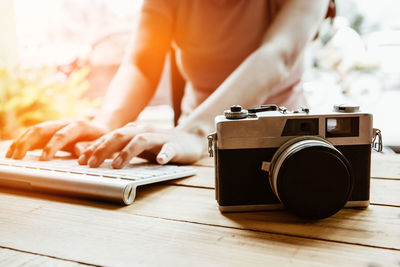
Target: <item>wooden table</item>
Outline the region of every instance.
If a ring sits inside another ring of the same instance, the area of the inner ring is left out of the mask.
[[[205,159],[197,163],[198,175],[172,182],[149,186],[139,190],[135,202],[130,206],[120,206],[87,200],[0,188],[0,266],[19,266],[24,264],[45,266],[50,265],[71,266],[86,265],[129,266],[275,266],[287,265],[316,266],[324,265],[369,266],[400,266],[400,155],[373,155],[373,167],[371,185],[371,206],[366,210],[345,209],[330,218],[316,222],[304,221],[284,211],[237,213],[220,214],[214,196],[214,177],[212,160]]]

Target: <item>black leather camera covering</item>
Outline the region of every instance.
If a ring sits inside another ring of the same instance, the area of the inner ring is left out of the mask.
[[[270,161],[278,148],[261,148],[259,149],[232,149],[224,150],[218,149],[216,152],[216,197],[220,206],[250,205],[273,204],[279,203],[278,199],[274,194],[270,186],[268,176],[266,172],[261,170],[262,161]],[[348,201],[368,201],[370,188],[370,173],[371,151],[370,145],[350,145],[348,146],[335,146],[347,159],[353,171],[354,179],[354,184],[353,191]]]

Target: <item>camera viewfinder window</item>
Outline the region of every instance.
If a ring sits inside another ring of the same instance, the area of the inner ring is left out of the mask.
[[[282,133],[282,136],[292,136],[311,135],[318,135],[319,131],[318,123],[318,119],[316,118],[314,119],[288,119]]]
[[[326,121],[326,137],[354,137],[359,136],[359,117],[339,117],[337,118],[327,118]]]

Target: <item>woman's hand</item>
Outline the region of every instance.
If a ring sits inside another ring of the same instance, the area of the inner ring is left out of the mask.
[[[29,128],[19,137],[12,143],[5,157],[16,159],[22,159],[25,155],[27,151],[37,149],[43,149],[40,160],[51,160],[59,149],[78,155],[83,148],[79,147],[78,142],[95,140],[106,133],[107,131],[106,127],[89,121],[81,120],[77,120],[73,121],[51,121],[42,123]]]
[[[111,157],[114,153],[118,152],[112,163],[113,168],[123,168],[133,158],[137,156],[156,161],[160,164],[165,164],[169,162],[184,163],[191,163],[197,161],[203,156],[206,146],[205,137],[195,134],[176,129],[161,129],[146,125],[139,125],[135,123],[130,123],[125,126],[109,133],[96,140],[86,151],[82,153],[78,160],[79,164],[86,164],[92,167],[97,167],[107,158]]]

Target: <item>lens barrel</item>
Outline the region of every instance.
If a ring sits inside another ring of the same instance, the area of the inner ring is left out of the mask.
[[[349,163],[342,153],[331,144],[322,138],[310,136],[305,136],[292,139],[280,147],[274,156],[271,162],[269,175],[270,185],[273,191],[278,198],[287,208],[298,216],[307,219],[322,219],[331,216],[343,208],[351,196],[354,184],[354,178]]]

